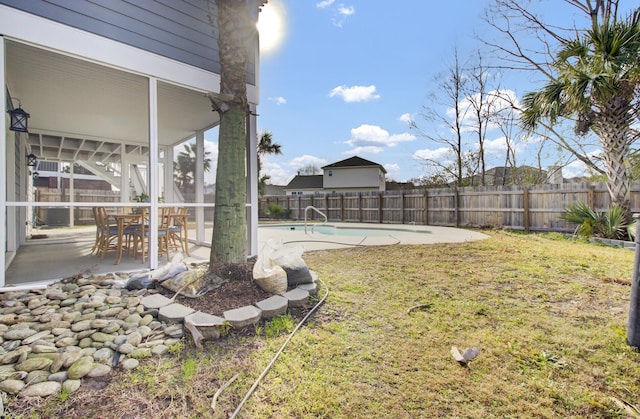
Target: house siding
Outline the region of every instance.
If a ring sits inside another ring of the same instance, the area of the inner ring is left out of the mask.
[[[366,190],[368,189],[384,191],[384,175],[378,167],[354,167],[350,168],[325,168],[323,182],[325,191],[334,189],[337,190],[353,189]],[[331,171],[331,176],[328,175]]]
[[[219,74],[220,69],[218,45],[214,37],[216,21],[215,1],[202,0],[138,0],[134,2],[122,0],[0,0],[1,4],[134,47],[208,71]],[[247,80],[248,84],[256,84],[255,67],[255,56],[249,54]],[[212,22],[209,21],[210,13]]]

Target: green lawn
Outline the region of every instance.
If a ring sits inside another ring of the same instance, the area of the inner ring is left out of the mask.
[[[357,248],[303,254],[308,266],[319,274],[330,293],[324,305],[297,334],[240,413],[241,418],[288,418],[577,417],[623,417],[632,413],[631,406],[626,413],[611,398],[640,407],[640,355],[626,344],[626,326],[634,252],[568,240],[556,235],[528,235],[505,232],[488,232],[490,239],[471,243]],[[232,335],[216,343],[206,343],[205,351],[197,351],[190,340],[170,358],[145,360],[144,366],[131,373],[119,373],[103,391],[80,390],[61,401],[31,407],[41,415],[72,417],[76,415],[110,417],[228,417],[285,340],[286,332],[267,338],[267,325],[257,329],[259,334]],[[459,365],[449,353],[452,347],[477,347],[481,354],[466,368]],[[240,377],[221,393],[214,413],[210,406],[214,393],[237,372]]]

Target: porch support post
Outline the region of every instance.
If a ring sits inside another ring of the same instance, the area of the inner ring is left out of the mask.
[[[247,118],[247,128],[246,132],[247,138],[247,150],[246,154],[247,158],[247,216],[248,244],[248,252],[249,256],[254,256],[258,254],[258,235],[257,231],[258,225],[258,180],[257,157],[257,131],[256,104],[249,104],[249,114]]]
[[[164,173],[164,203],[172,203],[176,202],[176,197],[174,191],[173,163],[174,159],[174,150],[173,146],[165,146],[164,149],[164,157],[163,161]]]
[[[3,230],[7,220],[6,191],[7,178],[6,161],[8,155],[6,152],[6,145],[8,142],[7,119],[8,115],[6,111],[6,89],[5,82],[6,78],[5,69],[5,48],[4,37],[0,37],[0,79],[1,83],[0,96],[0,133],[4,138],[4,156],[0,157],[0,173],[6,182],[0,182],[0,225]],[[5,273],[6,265],[5,261],[6,253],[6,232],[0,239],[0,287],[4,287],[5,283]]]
[[[158,102],[157,79],[150,76],[149,81],[149,162],[148,175],[150,203],[149,220],[149,258],[150,266],[153,270],[158,267],[158,183],[158,117]]]
[[[205,151],[204,146],[204,131],[199,129],[196,133],[196,162],[195,185],[195,201],[198,205],[204,203],[204,155]],[[196,217],[196,244],[202,244],[205,240],[205,230],[204,207],[196,207],[195,215]]]
[[[69,210],[69,225],[72,229],[74,226],[74,214],[75,208],[73,205],[75,201],[75,197],[74,174],[74,161],[71,161],[70,166],[69,189],[69,201],[70,205]]]

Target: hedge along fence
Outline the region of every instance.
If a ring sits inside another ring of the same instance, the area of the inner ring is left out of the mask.
[[[275,204],[290,211],[290,218],[294,220],[305,220],[305,207],[312,206],[326,214],[330,221],[373,223],[436,225],[440,226],[508,228],[529,231],[549,231],[572,232],[575,227],[557,218],[567,206],[577,201],[582,201],[598,212],[609,208],[611,200],[605,183],[569,183],[558,185],[496,186],[426,189],[364,193],[355,193],[316,195],[266,196],[259,198],[259,213],[261,217],[267,217],[264,211],[268,205]],[[631,208],[633,212],[640,212],[640,182],[633,182],[631,190]],[[307,220],[321,220],[321,216],[312,211],[307,211]]]

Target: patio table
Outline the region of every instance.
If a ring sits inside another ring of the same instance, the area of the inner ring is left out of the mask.
[[[123,247],[123,242],[126,234],[130,234],[134,228],[138,227],[142,223],[143,215],[142,213],[131,213],[129,214],[117,214],[113,215],[117,223],[118,228],[117,247],[117,256],[114,264],[119,264],[121,259]]]

